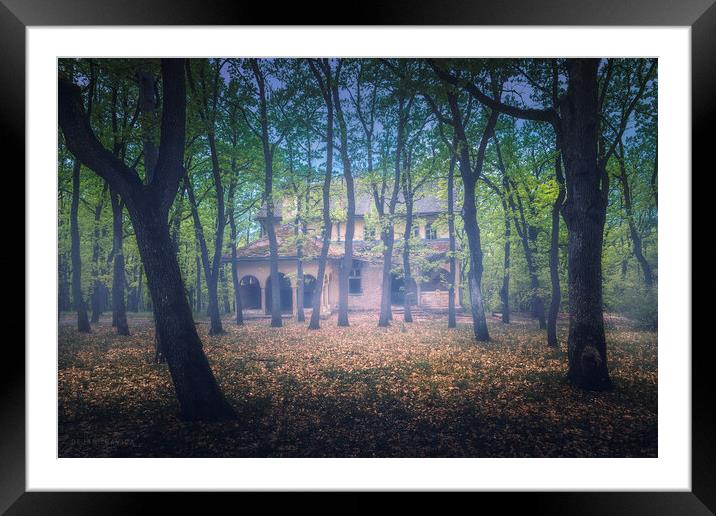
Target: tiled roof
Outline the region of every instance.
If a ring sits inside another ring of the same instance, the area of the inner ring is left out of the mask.
[[[413,207],[414,215],[418,216],[426,214],[447,212],[447,200],[432,194],[430,185],[423,187],[422,192],[416,194]],[[364,216],[370,212],[374,201],[369,185],[363,181],[357,181],[356,188],[356,216]],[[346,198],[342,183],[337,182],[332,185],[331,209],[341,211],[345,209]],[[274,218],[283,218],[284,211],[291,212],[291,207],[287,205],[287,210],[284,210],[284,199],[275,199],[274,204]],[[400,213],[405,211],[403,194],[401,190],[398,195],[398,205],[396,211]],[[259,210],[256,216],[260,218],[266,217],[266,208],[264,204]],[[455,196],[456,211],[459,196]],[[390,190],[385,195],[390,196]]]
[[[381,241],[353,241],[353,255],[355,259],[374,262],[382,260]],[[296,257],[296,243],[293,226],[283,225],[277,228],[276,234],[279,251],[279,257]],[[237,257],[243,259],[255,258],[260,259],[270,257],[268,235],[264,236],[245,246],[237,248]],[[422,240],[421,244],[429,248],[432,256],[444,255],[449,249],[449,241],[442,239],[436,240]],[[303,248],[305,257],[316,257],[320,255],[322,240],[318,237],[309,237],[304,241]],[[344,256],[345,242],[332,241],[329,247],[328,257],[338,259]],[[224,255],[224,261],[231,261],[230,255]],[[396,245],[396,256],[399,252],[399,246]]]

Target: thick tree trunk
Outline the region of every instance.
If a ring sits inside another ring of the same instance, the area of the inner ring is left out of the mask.
[[[479,144],[474,171],[469,151],[470,148],[458,103],[457,94],[448,92],[448,101],[451,113],[460,172],[464,187],[464,196],[462,213],[465,232],[468,241],[470,269],[468,275],[473,280],[469,283],[474,335],[477,341],[489,342],[489,332],[487,326],[481,289],[481,283],[483,268],[483,257],[481,246],[480,229],[477,221],[476,194],[475,188],[477,180],[482,172],[487,142],[493,135],[498,116],[497,112],[493,110],[490,114]]]
[[[339,297],[338,326],[349,326],[348,310],[349,278],[352,267],[353,258],[352,253],[355,222],[355,195],[354,182],[348,147],[348,129],[343,113],[339,91],[339,79],[342,63],[339,59],[335,79],[331,84],[331,90],[338,123],[341,143],[340,154],[346,186],[346,197],[347,201],[344,255],[341,265],[339,280]]]
[[[320,329],[320,316],[327,257],[330,245],[332,226],[330,218],[330,186],[332,171],[332,160],[331,153],[327,151],[327,158],[326,173],[323,186],[323,223],[322,232],[323,236],[321,250],[318,260],[318,268],[313,300],[312,312],[308,328],[313,330]],[[329,129],[328,133],[332,133],[332,129]]]
[[[113,321],[119,335],[130,335],[127,321],[125,300],[124,295],[125,279],[123,245],[123,205],[118,195],[114,192],[110,190],[110,197],[112,206],[113,218],[113,250],[114,258],[112,295]]]
[[[381,303],[378,327],[388,327],[392,318],[391,309],[391,278],[392,256],[394,245],[394,231],[391,219],[389,226],[384,227],[381,233],[381,237],[383,244],[383,265],[381,291]]]
[[[475,193],[475,184],[469,180],[464,182],[463,216],[465,232],[468,242],[470,258],[469,283],[473,329],[476,340],[485,342],[489,340],[489,332],[487,326],[481,289],[481,283],[483,268],[483,257],[481,249],[481,238],[476,216]]]
[[[568,59],[569,76],[567,93],[561,105],[561,116],[559,134],[565,169],[567,196],[562,213],[569,232],[568,259],[568,274],[570,325],[568,343],[569,379],[573,385],[587,389],[605,389],[611,386],[607,365],[607,357],[603,315],[601,258],[607,202],[604,180],[600,189],[600,177],[604,177],[597,163],[597,128],[598,120],[597,97],[597,59]]]
[[[561,290],[559,274],[559,245],[560,213],[564,201],[565,195],[564,179],[561,164],[561,155],[558,153],[555,159],[555,169],[556,177],[559,189],[557,197],[553,204],[552,215],[550,258],[551,297],[548,317],[547,330],[548,345],[552,347],[559,347],[557,335],[557,319],[561,302]]]
[[[448,206],[448,214],[449,258],[449,278],[448,321],[448,328],[456,328],[455,298],[456,268],[456,260],[455,256],[456,248],[455,234],[454,213],[454,171],[456,163],[456,158],[453,154],[450,161],[447,186],[448,190],[447,198]]]
[[[224,398],[211,371],[193,321],[190,307],[186,298],[179,265],[171,239],[167,220],[169,208],[176,195],[183,170],[182,164],[186,133],[186,95],[184,77],[184,59],[162,59],[163,107],[161,125],[161,150],[153,177],[147,185],[141,182],[136,170],[128,168],[101,144],[94,134],[82,108],[82,101],[79,88],[61,79],[58,84],[58,116],[69,150],[106,180],[120,194],[128,209],[136,237],[138,248],[145,268],[154,311],[157,337],[167,361],[176,392],[182,417],[191,420],[207,420],[234,417],[234,411]]]
[[[137,311],[141,312],[145,311],[144,296],[144,292],[143,285],[145,272],[144,271],[144,266],[142,265],[139,269],[139,275],[137,291]]]
[[[180,271],[167,225],[159,213],[150,206],[146,205],[130,213],[136,233],[138,247],[147,273],[148,285],[153,302],[157,334],[162,345],[161,351],[167,362],[178,397],[182,417],[189,420],[200,420],[229,418],[234,416],[233,410],[225,399],[218,386],[209,365],[193,322],[190,308],[184,292]]]
[[[80,242],[78,219],[80,181],[80,174],[81,164],[79,160],[75,158],[72,174],[72,198],[70,216],[72,271],[72,294],[74,306],[77,313],[77,326],[79,332],[87,333],[91,331],[90,323],[88,316],[86,303],[82,295],[81,282],[81,265]]]

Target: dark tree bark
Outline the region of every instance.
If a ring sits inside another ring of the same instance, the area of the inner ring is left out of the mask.
[[[222,291],[223,311],[227,314],[231,312],[231,304],[229,300],[228,284],[227,283],[224,267],[222,266],[219,270],[220,283]]]
[[[412,276],[410,258],[410,243],[412,234],[414,196],[414,191],[412,182],[410,150],[406,151],[404,171],[402,179],[404,202],[405,200],[406,214],[405,225],[403,239],[403,250],[402,254],[403,262],[403,270],[405,294],[404,299],[404,322],[413,322],[411,307],[413,291],[412,290]]]
[[[539,292],[540,288],[537,266],[535,259],[537,234],[537,228],[527,220],[523,203],[517,184],[514,180],[508,177],[500,149],[499,143],[495,137],[495,145],[498,161],[498,165],[502,173],[504,193],[513,215],[515,228],[522,244],[530,280],[531,298],[531,315],[538,320],[540,329],[546,329],[546,323],[544,309],[544,302]],[[509,231],[508,224],[505,231]]]
[[[119,196],[114,192],[110,190],[110,196],[113,215],[113,254],[114,258],[113,269],[112,303],[113,313],[113,323],[119,335],[130,335],[127,321],[125,299],[124,295],[125,279],[123,245],[123,204]]]
[[[481,245],[480,229],[477,220],[477,211],[475,197],[476,193],[475,189],[477,181],[481,174],[487,144],[494,131],[498,116],[497,110],[491,110],[479,144],[474,171],[470,161],[469,146],[456,94],[449,91],[448,99],[458,152],[459,167],[464,187],[464,196],[462,214],[469,249],[470,263],[469,277],[473,280],[469,282],[473,328],[476,340],[485,342],[489,340],[489,332],[487,326],[481,288],[481,282],[483,270],[483,256]]]
[[[521,108],[502,103],[497,95],[494,99],[485,94],[474,84],[462,81],[456,76],[442,70],[436,62],[430,62],[440,77],[451,85],[463,88],[479,101],[492,109],[520,118],[550,123],[555,128],[564,164],[567,199],[562,208],[562,214],[569,232],[568,257],[568,270],[570,325],[568,341],[569,380],[573,385],[586,389],[605,389],[611,386],[608,372],[606,346],[602,308],[602,282],[601,257],[609,182],[606,165],[625,130],[629,115],[633,110],[656,66],[655,60],[641,81],[639,90],[624,112],[615,138],[609,146],[598,146],[600,107],[606,95],[607,80],[603,86],[601,98],[598,98],[598,59],[567,59],[567,92],[557,100],[557,81],[553,81],[553,99],[557,101],[553,107],[545,109]]]
[[[643,248],[642,239],[636,224],[633,207],[630,184],[626,169],[625,162],[624,149],[621,141],[619,142],[620,153],[616,155],[620,170],[619,179],[622,190],[622,194],[626,213],[633,253],[642,270],[644,277],[644,283],[647,289],[651,289],[654,283],[653,274],[651,266],[643,253]]]
[[[346,200],[347,198],[344,255],[341,264],[339,279],[339,293],[338,326],[349,326],[348,309],[349,277],[352,266],[353,258],[352,254],[355,220],[355,195],[354,182],[348,148],[348,128],[344,117],[339,94],[339,87],[340,73],[343,61],[339,58],[335,73],[335,77],[331,84],[331,89],[336,118],[338,123],[341,146],[340,151],[343,173],[346,185]]]
[[[296,243],[296,318],[297,322],[305,322],[304,303],[304,280],[303,261],[304,257],[303,248],[303,242],[307,232],[307,226],[304,220],[304,192],[300,190],[302,186],[306,188],[305,197],[305,209],[308,209],[308,199],[310,196],[310,181],[305,181],[306,184],[301,185],[302,180],[296,181],[293,163],[293,147],[290,141],[288,147],[289,161],[289,174],[292,179],[292,187],[296,202],[296,215],[294,219],[294,236]],[[310,138],[307,145],[308,152],[308,165],[310,171]]]
[[[502,324],[510,324],[511,320],[509,297],[509,291],[511,264],[511,225],[508,205],[506,197],[506,193],[510,187],[507,178],[503,171],[502,178],[503,193],[502,191],[501,199],[504,217],[504,239],[503,278],[500,294],[502,305]]]
[[[448,318],[448,328],[456,328],[456,322],[455,291],[456,277],[456,260],[455,256],[456,250],[454,212],[454,172],[456,164],[456,157],[454,153],[451,153],[447,185],[448,192],[447,197],[449,249],[449,283]]]
[[[388,204],[387,215],[385,211],[385,190],[387,186],[387,173],[384,173],[380,193],[374,184],[373,193],[375,203],[381,223],[381,238],[383,242],[383,270],[381,294],[381,310],[378,323],[378,327],[388,327],[392,318],[391,297],[391,288],[392,278],[391,274],[392,264],[392,258],[395,240],[394,227],[395,211],[401,184],[402,164],[402,156],[404,144],[405,127],[407,123],[407,112],[404,93],[400,89],[396,94],[398,102],[398,120],[394,171],[391,194]]]
[[[299,215],[296,219],[295,235],[299,240],[297,243],[297,257],[296,280],[297,284],[296,287],[297,291],[296,295],[297,299],[297,303],[296,312],[297,322],[305,322],[304,303],[304,286],[303,257],[303,245],[300,239],[305,234],[302,230],[302,223]]]
[[[282,320],[280,298],[280,282],[278,262],[278,245],[274,223],[277,219],[275,215],[275,208],[273,196],[273,157],[277,142],[270,142],[267,106],[266,79],[258,64],[257,59],[251,59],[250,63],[258,88],[259,100],[260,135],[264,160],[264,193],[266,209],[266,216],[264,226],[268,236],[270,259],[271,303],[271,327],[282,327]]]
[[[192,183],[188,175],[185,178],[185,183],[193,219],[196,239],[199,245],[200,255],[206,281],[208,297],[208,312],[210,319],[210,326],[209,335],[215,335],[223,333],[223,329],[220,316],[218,302],[218,274],[214,274],[214,267],[213,263],[216,262],[216,256],[213,261],[209,256],[208,248],[204,234],[203,226],[200,219],[198,211],[198,206]],[[198,277],[196,281],[201,281]],[[197,284],[197,289],[201,286]]]
[[[99,322],[99,319],[104,309],[104,290],[105,285],[99,280],[100,270],[99,258],[100,252],[100,239],[102,235],[100,226],[102,214],[108,189],[108,184],[104,182],[100,198],[94,209],[93,244],[92,259],[92,285],[91,306],[92,310],[91,323],[95,324]]]
[[[568,343],[569,378],[572,384],[587,389],[605,389],[611,386],[608,370],[603,314],[601,257],[603,242],[603,232],[606,215],[608,187],[606,173],[597,161],[598,122],[597,87],[598,59],[569,59],[568,64],[568,90],[560,105],[560,120],[558,134],[565,167],[567,198],[561,211],[569,232],[568,269],[570,324]]]
[[[558,152],[555,158],[555,174],[559,190],[552,208],[552,215],[550,259],[551,297],[547,325],[547,333],[548,345],[552,347],[559,347],[557,335],[557,319],[561,302],[561,290],[559,272],[559,242],[560,214],[565,197],[565,193],[564,178],[561,163],[561,154]]]
[[[216,115],[221,79],[221,63],[215,64],[211,79],[206,77],[206,60],[201,60],[199,71],[199,88],[197,89],[191,74],[191,68],[190,61],[186,61],[186,67],[192,94],[198,97],[199,103],[198,111],[205,128],[210,153],[212,174],[214,185],[217,208],[213,255],[209,256],[204,233],[199,220],[196,201],[191,190],[191,182],[188,173],[186,177],[187,192],[190,196],[197,238],[200,245],[202,261],[205,273],[208,297],[208,311],[210,319],[210,335],[216,335],[224,333],[219,309],[218,286],[221,273],[221,262],[226,221],[224,192],[215,135]]]
[[[322,188],[322,243],[321,250],[318,260],[318,267],[311,318],[308,329],[320,329],[320,312],[327,258],[331,240],[332,224],[330,216],[330,191],[333,169],[333,158],[334,116],[333,101],[331,93],[333,80],[332,73],[328,59],[317,59],[308,61],[311,70],[319,86],[326,108],[326,160],[324,178]]]
[[[145,274],[143,264],[139,269],[139,274],[137,292],[137,311],[142,312],[145,310],[144,298],[144,294],[143,283]]]
[[[231,165],[232,171],[232,175],[230,180],[228,197],[229,201],[229,217],[231,257],[232,258],[231,267],[232,284],[234,289],[235,307],[235,321],[238,326],[244,325],[243,316],[242,303],[240,293],[240,281],[238,271],[237,253],[236,249],[238,236],[237,231],[237,227],[235,218],[234,203],[236,184],[237,180],[236,176],[237,172],[235,159],[232,158]]]
[[[72,197],[70,215],[71,247],[72,269],[72,293],[74,308],[77,313],[77,327],[79,332],[86,333],[91,331],[90,323],[87,312],[87,306],[82,294],[81,281],[81,264],[80,243],[78,219],[79,200],[80,178],[81,161],[76,157],[73,167],[72,176]],[[68,143],[68,148],[72,149]]]
[[[59,80],[59,122],[69,149],[82,162],[108,182],[111,188],[119,194],[127,207],[136,236],[138,248],[146,271],[154,312],[156,328],[175,388],[182,417],[189,420],[211,420],[234,417],[234,411],[222,395],[202,348],[185,294],[179,266],[169,232],[168,221],[169,208],[175,197],[183,172],[186,113],[186,96],[183,59],[162,59],[162,76],[163,102],[159,156],[151,180],[144,185],[135,170],[128,167],[101,144],[94,134],[85,115],[78,87],[63,79]]]

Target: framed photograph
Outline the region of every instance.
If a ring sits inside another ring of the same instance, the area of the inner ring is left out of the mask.
[[[214,3],[26,2],[2,0],[0,15],[5,94],[1,98],[8,149],[25,149],[26,233],[26,344],[5,376],[0,508],[10,514],[132,511],[147,501],[138,491],[494,491],[545,513],[711,514],[714,508],[713,408],[707,392],[708,346],[691,344],[691,172],[712,137],[716,10],[709,0],[682,3],[556,2],[478,6],[467,2],[429,3],[407,8],[362,6],[345,25],[313,18],[296,5],[274,16],[254,7]]]

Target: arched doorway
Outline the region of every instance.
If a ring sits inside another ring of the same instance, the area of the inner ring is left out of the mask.
[[[417,290],[415,281],[411,278],[407,290],[405,283],[404,278],[393,273],[391,273],[391,304],[398,305],[404,305],[406,296],[407,295],[411,296],[410,299],[412,305],[416,304],[416,294]]]
[[[314,294],[316,286],[316,278],[309,274],[304,275],[303,298],[303,304],[304,308],[309,308],[313,306]]]
[[[290,279],[286,277],[283,273],[279,273],[280,295],[281,312],[293,312],[293,294]],[[272,305],[272,287],[271,276],[269,276],[265,285],[266,309],[267,313],[270,313]]]
[[[242,307],[242,309],[261,309],[260,286],[259,281],[255,276],[247,275],[240,280],[239,287],[239,291]]]

